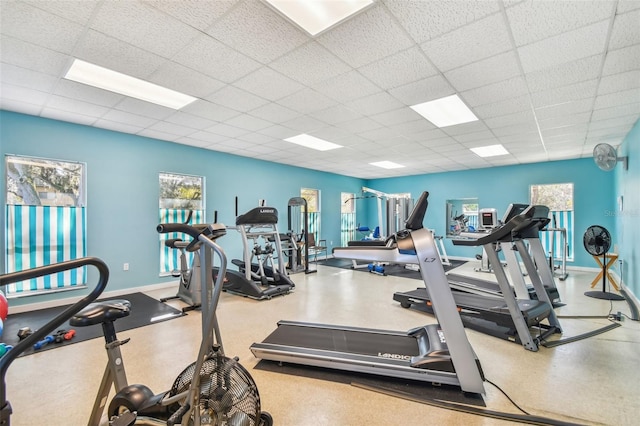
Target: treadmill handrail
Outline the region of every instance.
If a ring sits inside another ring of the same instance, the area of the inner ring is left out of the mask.
[[[512,233],[525,228],[531,225],[531,218],[533,214],[533,209],[527,209],[521,214],[514,217],[501,227],[496,228],[490,233],[476,239],[453,239],[452,242],[454,245],[469,246],[480,246],[496,242],[511,241]]]

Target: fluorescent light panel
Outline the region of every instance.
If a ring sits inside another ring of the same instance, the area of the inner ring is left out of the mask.
[[[340,148],[343,146],[330,142],[311,136],[307,134],[301,134],[299,135],[284,139],[285,141],[297,144],[305,147],[314,149],[320,151],[325,151]]]
[[[294,23],[313,36],[317,35],[360,11],[373,3],[373,0],[348,0],[344,1],[330,0],[264,0],[269,4]]]
[[[156,104],[177,110],[197,100],[197,98],[169,89],[105,68],[78,59],[74,59],[74,61],[64,78],[84,84]]]
[[[382,161],[378,162],[368,163],[371,165],[382,168],[389,169],[403,168],[406,166],[389,161]]]
[[[457,95],[452,95],[447,97],[411,106],[411,108],[439,128],[475,121],[479,120]]]
[[[510,153],[505,149],[503,145],[499,144],[494,145],[486,146],[481,147],[471,148],[469,149],[480,157],[490,157],[495,156],[506,155]]]

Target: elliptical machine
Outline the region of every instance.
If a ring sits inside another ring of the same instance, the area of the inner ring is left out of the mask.
[[[202,337],[197,360],[186,368],[176,379],[170,390],[156,395],[147,386],[139,384],[129,385],[126,378],[125,368],[120,349],[129,339],[119,341],[116,335],[114,323],[117,319],[130,315],[130,303],[125,300],[109,300],[92,304],[71,318],[70,324],[77,327],[101,324],[104,332],[108,360],[98,393],[88,422],[88,426],[98,426],[101,422],[112,384],[116,393],[107,409],[110,426],[126,426],[134,424],[169,425],[260,425],[269,426],[273,424],[270,414],[260,411],[260,399],[255,383],[247,371],[237,362],[238,358],[225,358],[216,314],[216,310],[223,284],[227,263],[226,254],[214,240],[226,234],[226,229],[223,224],[193,225],[173,223],[157,225],[158,233],[183,232],[194,238],[184,250],[199,252],[199,262],[194,264],[194,274],[200,278],[201,301],[211,301],[202,305]],[[214,284],[211,273],[199,273],[200,268],[210,272],[214,264],[213,252],[220,261],[220,272]]]

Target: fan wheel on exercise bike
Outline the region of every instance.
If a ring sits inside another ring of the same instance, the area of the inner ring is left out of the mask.
[[[200,373],[200,417],[203,424],[243,426],[272,426],[273,420],[269,413],[261,411],[258,389],[253,379],[245,368],[238,362],[238,358],[229,358],[216,351],[205,360]],[[171,396],[179,394],[188,390],[194,375],[195,362],[180,373],[176,379],[170,391]]]

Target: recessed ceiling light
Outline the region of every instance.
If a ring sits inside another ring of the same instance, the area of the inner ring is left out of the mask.
[[[403,168],[406,166],[389,161],[382,161],[378,162],[368,163],[371,165],[382,168],[389,169]]]
[[[482,147],[470,148],[470,150],[480,157],[490,157],[495,156],[506,155],[510,153],[500,144],[485,146]]]
[[[264,0],[270,5],[288,19],[308,33],[312,36],[316,36],[322,32],[354,15],[373,3],[373,0],[350,0],[346,1],[328,0]]]
[[[169,89],[105,68],[81,60],[75,59],[69,70],[63,78],[67,79],[149,102],[177,110],[197,100],[197,98]]]
[[[284,139],[285,141],[293,143],[309,148],[315,149],[319,151],[325,151],[340,148],[343,146],[330,142],[311,136],[307,134],[301,134],[299,135]]]
[[[475,121],[479,120],[457,95],[452,95],[447,97],[411,106],[411,108],[438,127],[445,127]]]

